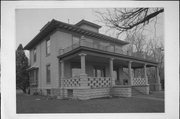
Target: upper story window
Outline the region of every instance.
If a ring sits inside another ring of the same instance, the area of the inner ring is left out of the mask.
[[[46,39],[46,55],[50,55],[50,44],[51,46],[50,37],[47,41]]]
[[[74,36],[73,37],[73,44],[75,44],[79,42],[80,41],[80,37]]]
[[[36,69],[31,71],[30,72],[30,84],[33,85],[38,85],[38,70]]]
[[[36,58],[37,52],[35,47],[33,50],[33,61],[36,62]]]

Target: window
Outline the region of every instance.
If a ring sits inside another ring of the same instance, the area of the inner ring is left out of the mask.
[[[73,36],[73,44],[75,44],[79,42],[80,38],[75,36]]]
[[[48,83],[52,82],[51,81],[50,68],[50,65],[47,65],[46,68],[46,82]]]
[[[81,73],[81,68],[72,68],[72,77],[76,77],[80,75]]]
[[[47,89],[47,94],[48,96],[51,95],[51,90],[49,89]]]
[[[94,78],[95,77],[105,77],[105,68],[101,67],[95,67],[93,71]]]
[[[46,55],[49,55],[50,53],[50,47],[51,43],[50,42],[50,37],[46,42]]]
[[[30,79],[31,85],[37,85],[38,83],[38,70],[36,69],[37,70],[32,70],[30,73]]]
[[[36,61],[36,48],[34,48],[33,53],[33,59],[35,63]]]

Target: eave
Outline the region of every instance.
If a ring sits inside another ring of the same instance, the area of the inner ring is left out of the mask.
[[[72,25],[58,21],[57,21],[53,19],[49,24],[48,22],[48,26],[47,24],[46,27],[41,30],[29,43],[24,47],[25,50],[29,50],[31,49],[44,39],[47,35],[51,33],[53,31],[58,29],[56,28],[61,28],[61,29],[69,31],[78,33],[82,35],[89,36],[100,39],[115,43],[121,45],[125,45],[130,43],[114,38],[98,33],[97,33],[87,30],[80,28],[74,25]]]

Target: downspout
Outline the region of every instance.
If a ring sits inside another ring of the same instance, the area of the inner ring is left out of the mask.
[[[40,86],[40,92],[42,95],[42,75],[41,74],[42,72],[41,67],[42,69],[41,65],[42,67],[41,61],[42,63],[41,58],[42,57],[41,50],[41,42],[40,45],[40,65],[39,70],[40,76],[39,80],[40,84],[39,88]]]
[[[115,52],[115,38],[114,40],[114,54]]]

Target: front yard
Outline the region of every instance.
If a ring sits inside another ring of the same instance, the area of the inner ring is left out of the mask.
[[[119,98],[115,97],[111,98],[105,98],[86,100],[71,100],[65,99],[67,100],[51,99],[46,98],[48,97],[42,96],[33,96],[22,94],[18,94],[17,97],[17,113],[125,113],[134,113],[139,112],[137,113],[146,112],[164,112],[164,98],[163,93],[154,93],[147,96],[140,96],[128,98]]]

